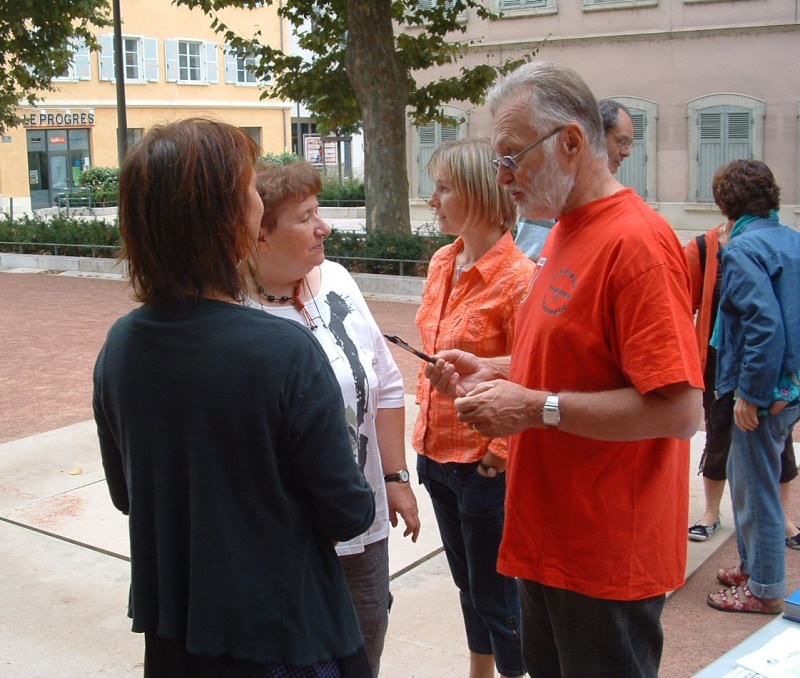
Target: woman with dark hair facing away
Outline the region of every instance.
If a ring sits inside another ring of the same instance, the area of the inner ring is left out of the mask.
[[[250,306],[310,328],[330,362],[342,392],[340,409],[346,413],[353,458],[364,474],[376,497],[375,521],[361,534],[336,546],[357,613],[371,670],[377,678],[387,629],[390,603],[388,544],[390,525],[397,525],[399,515],[405,523],[404,535],[416,541],[420,527],[416,500],[409,482],[405,456],[405,403],[402,376],[383,337],[353,277],[340,265],[325,259],[324,241],[332,229],[319,215],[317,195],[323,190],[320,173],[308,162],[298,161],[287,164],[258,163],[256,186],[264,206],[257,256],[248,261]]]
[[[498,574],[496,564],[504,522],[507,440],[485,438],[458,418],[452,400],[436,392],[421,366],[416,395],[420,408],[412,441],[418,454],[418,474],[430,495],[453,580],[459,590],[470,656],[470,678],[491,678],[496,670],[503,676],[518,676],[524,673],[519,637],[520,611],[515,579]],[[442,350],[459,348],[483,357],[503,356],[511,352],[517,311],[530,282],[534,265],[514,244],[510,229],[516,223],[517,211],[510,194],[496,183],[491,146],[487,138],[444,143],[436,149],[427,166],[436,187],[428,202],[435,212],[441,232],[459,238],[437,251],[431,259],[428,278],[416,320],[425,353],[434,354]]]
[[[120,180],[120,228],[134,292],[143,305],[114,323],[95,365],[93,403],[106,479],[114,505],[129,518],[132,575],[129,604],[134,632],[144,633],[146,678],[204,678],[369,676],[357,621],[333,544],[364,532],[375,516],[373,494],[353,462],[343,412],[329,405],[341,397],[329,363],[307,329],[244,307],[243,261],[255,250],[263,207],[255,187],[254,163],[259,149],[245,133],[230,125],[203,119],[191,119],[152,128],[124,160]]]
[[[690,274],[692,307],[696,314],[695,327],[704,379],[703,405],[706,437],[699,470],[703,477],[705,508],[701,519],[687,529],[689,540],[706,541],[722,528],[720,509],[727,478],[726,469],[730,448],[734,401],[732,392],[716,397],[715,391],[717,352],[709,343],[719,307],[722,271],[719,265],[719,252],[728,244],[734,221],[730,219],[688,242],[685,249]],[[786,534],[785,542],[788,548],[800,549],[800,530],[789,514],[789,503],[791,484],[798,472],[791,434],[786,440],[781,456],[780,495],[783,508]],[[723,166],[716,173],[712,181],[712,189],[722,181]]]
[[[730,428],[731,442],[727,466],[739,558],[738,565],[718,570],[717,579],[727,587],[707,597],[707,603],[717,610],[739,613],[780,614],[787,587],[785,564],[785,518],[780,496],[781,456],[800,414],[800,299],[797,294],[797,282],[800,277],[800,233],[778,222],[780,189],[768,165],[756,160],[733,160],[719,171],[712,185],[716,205],[731,222],[730,241],[721,251],[722,278],[719,309],[709,344],[717,349],[716,393],[721,397],[732,393],[733,416]]]

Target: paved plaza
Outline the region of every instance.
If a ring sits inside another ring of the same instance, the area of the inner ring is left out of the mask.
[[[117,678],[141,675],[142,637],[131,633],[126,611],[129,573],[126,519],[113,509],[105,485],[91,414],[91,375],[94,359],[113,320],[136,306],[124,281],[40,272],[0,271],[0,541],[0,677],[31,678],[106,676]],[[468,657],[456,591],[450,579],[430,506],[423,488],[416,487],[424,528],[416,545],[395,531],[389,541],[394,601],[381,678],[467,678]],[[722,614],[705,606],[705,594],[716,589],[715,569],[736,563],[729,504],[726,497],[723,533],[706,543],[690,543],[689,582],[669,598],[664,615],[666,643],[661,675],[665,678],[687,678],[771,620],[767,616]],[[418,303],[374,298],[368,302],[383,331],[418,342],[413,322]],[[405,379],[407,393],[413,394],[418,363],[413,357],[393,348]],[[787,552],[790,590],[800,587],[800,552]],[[691,519],[702,514],[702,482],[692,471]],[[692,469],[696,468],[704,437],[700,432],[692,441]],[[417,410],[410,394],[407,398],[407,435]],[[793,495],[793,515],[800,516],[800,490]],[[408,468],[415,468],[413,450],[407,445]]]

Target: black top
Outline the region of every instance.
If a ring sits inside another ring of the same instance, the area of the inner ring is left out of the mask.
[[[256,662],[302,665],[353,654],[364,644],[332,540],[349,540],[366,530],[373,521],[375,499],[355,464],[347,432],[340,392],[327,359],[309,331],[295,323],[226,302],[203,300],[168,306],[143,306],[114,323],[95,366],[94,408],[106,478],[114,505],[129,517],[132,577],[130,611],[135,632],[151,631],[168,640],[186,639],[187,652],[209,656],[225,655]]]

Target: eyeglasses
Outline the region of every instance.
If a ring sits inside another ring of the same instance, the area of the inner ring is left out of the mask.
[[[523,155],[564,129],[566,125],[562,125],[547,134],[512,156],[507,155],[491,160],[492,164],[495,170],[499,170],[501,165],[510,171],[515,172],[519,168],[518,161]]]
[[[613,135],[612,137],[617,146],[622,150],[630,149],[634,143],[633,139],[623,136],[619,136]]]

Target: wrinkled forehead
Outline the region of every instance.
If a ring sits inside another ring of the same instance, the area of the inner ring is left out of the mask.
[[[499,153],[509,147],[517,147],[521,141],[535,136],[535,117],[528,103],[524,101],[523,96],[512,96],[500,103],[497,108],[494,116],[491,141],[495,151]]]

